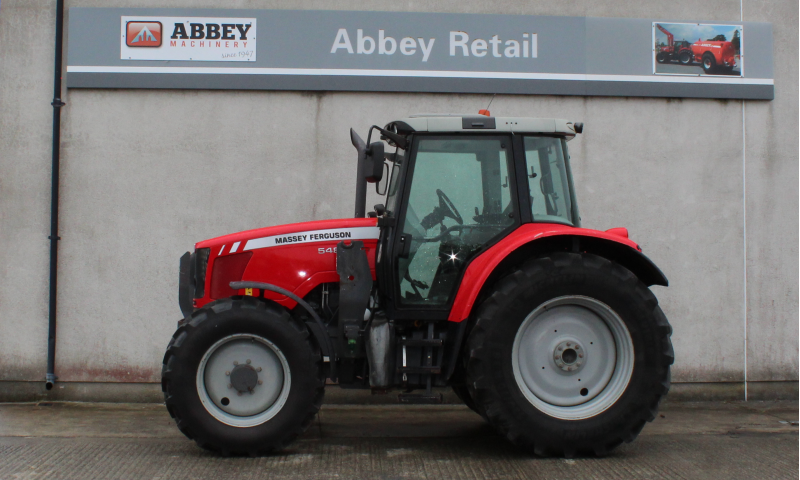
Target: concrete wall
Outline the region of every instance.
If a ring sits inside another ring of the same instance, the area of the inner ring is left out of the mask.
[[[347,134],[350,126],[359,130],[413,113],[478,111],[490,100],[486,95],[193,91],[73,90],[64,93],[59,268],[57,369],[60,382],[158,382],[162,354],[177,321],[177,260],[197,240],[245,229],[295,221],[350,216],[353,202],[354,153]],[[570,145],[584,226],[600,229],[623,226],[670,278],[670,288],[653,287],[674,329],[674,382],[720,382],[793,381],[798,380],[798,118],[797,3],[789,2],[720,1],[697,3],[690,1],[453,1],[429,3],[352,0],[346,3],[229,1],[225,8],[297,8],[634,17],[719,21],[743,20],[773,23],[775,43],[775,100],[770,102],[533,96],[498,96],[490,108],[496,115],[551,116],[585,121],[587,130]],[[44,381],[47,322],[49,201],[54,2],[39,0],[3,0],[0,9],[0,323],[0,381]],[[217,1],[67,0],[67,6],[218,7]]]

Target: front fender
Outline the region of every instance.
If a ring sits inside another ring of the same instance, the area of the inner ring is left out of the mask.
[[[620,264],[630,270],[647,286],[656,285],[668,286],[668,279],[655,264],[642,253],[638,245],[623,235],[624,229],[612,229],[608,232],[551,224],[540,224],[535,223],[523,225],[499,242],[474,259],[466,269],[448,318],[451,322],[460,322],[467,319],[486,288],[527,259],[536,256],[542,256],[555,251],[568,251],[593,253]]]

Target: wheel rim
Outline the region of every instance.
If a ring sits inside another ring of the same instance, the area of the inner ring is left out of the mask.
[[[704,67],[707,69],[711,68],[711,63],[710,59],[706,58],[704,61]]]
[[[630,334],[622,319],[607,305],[592,298],[581,296],[562,296],[544,303],[531,312],[522,323],[516,335],[512,351],[512,367],[516,382],[523,394],[534,407],[546,414],[560,419],[579,420],[596,416],[615,404],[627,387],[633,371],[634,349]]]
[[[198,367],[196,382],[200,400],[207,411],[220,422],[237,427],[250,427],[259,425],[271,419],[281,410],[289,395],[291,380],[289,365],[281,350],[273,343],[260,336],[248,334],[237,334],[223,338],[210,347],[205,353]]]

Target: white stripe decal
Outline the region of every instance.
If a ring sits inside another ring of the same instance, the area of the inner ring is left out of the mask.
[[[378,226],[372,227],[343,228],[309,231],[297,232],[248,240],[242,251],[278,246],[326,241],[378,239],[380,231]]]
[[[257,68],[183,67],[144,67],[122,66],[67,66],[67,72],[78,73],[139,73],[162,74],[224,74],[251,75],[284,75],[402,77],[466,78],[506,79],[552,80],[633,82],[754,85],[774,85],[774,79],[695,75],[609,75],[587,74],[566,74],[519,72],[444,71],[403,70],[353,69],[273,68]]]
[[[235,242],[232,246],[230,252],[231,254],[236,252],[240,244],[240,242]]]
[[[218,254],[219,255],[217,256],[222,255],[223,251],[224,251],[225,245],[223,245],[220,250]]]

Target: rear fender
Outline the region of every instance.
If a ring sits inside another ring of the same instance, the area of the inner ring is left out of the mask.
[[[657,285],[668,286],[668,280],[658,267],[638,249],[638,245],[626,238],[611,233],[570,227],[557,227],[549,231],[535,224],[529,224],[523,226],[471,262],[464,275],[448,319],[453,322],[460,322],[468,318],[475,305],[479,304],[488,293],[494,283],[508,274],[529,258],[544,256],[557,251],[585,252],[594,254],[615,262],[627,268],[647,286]]]

